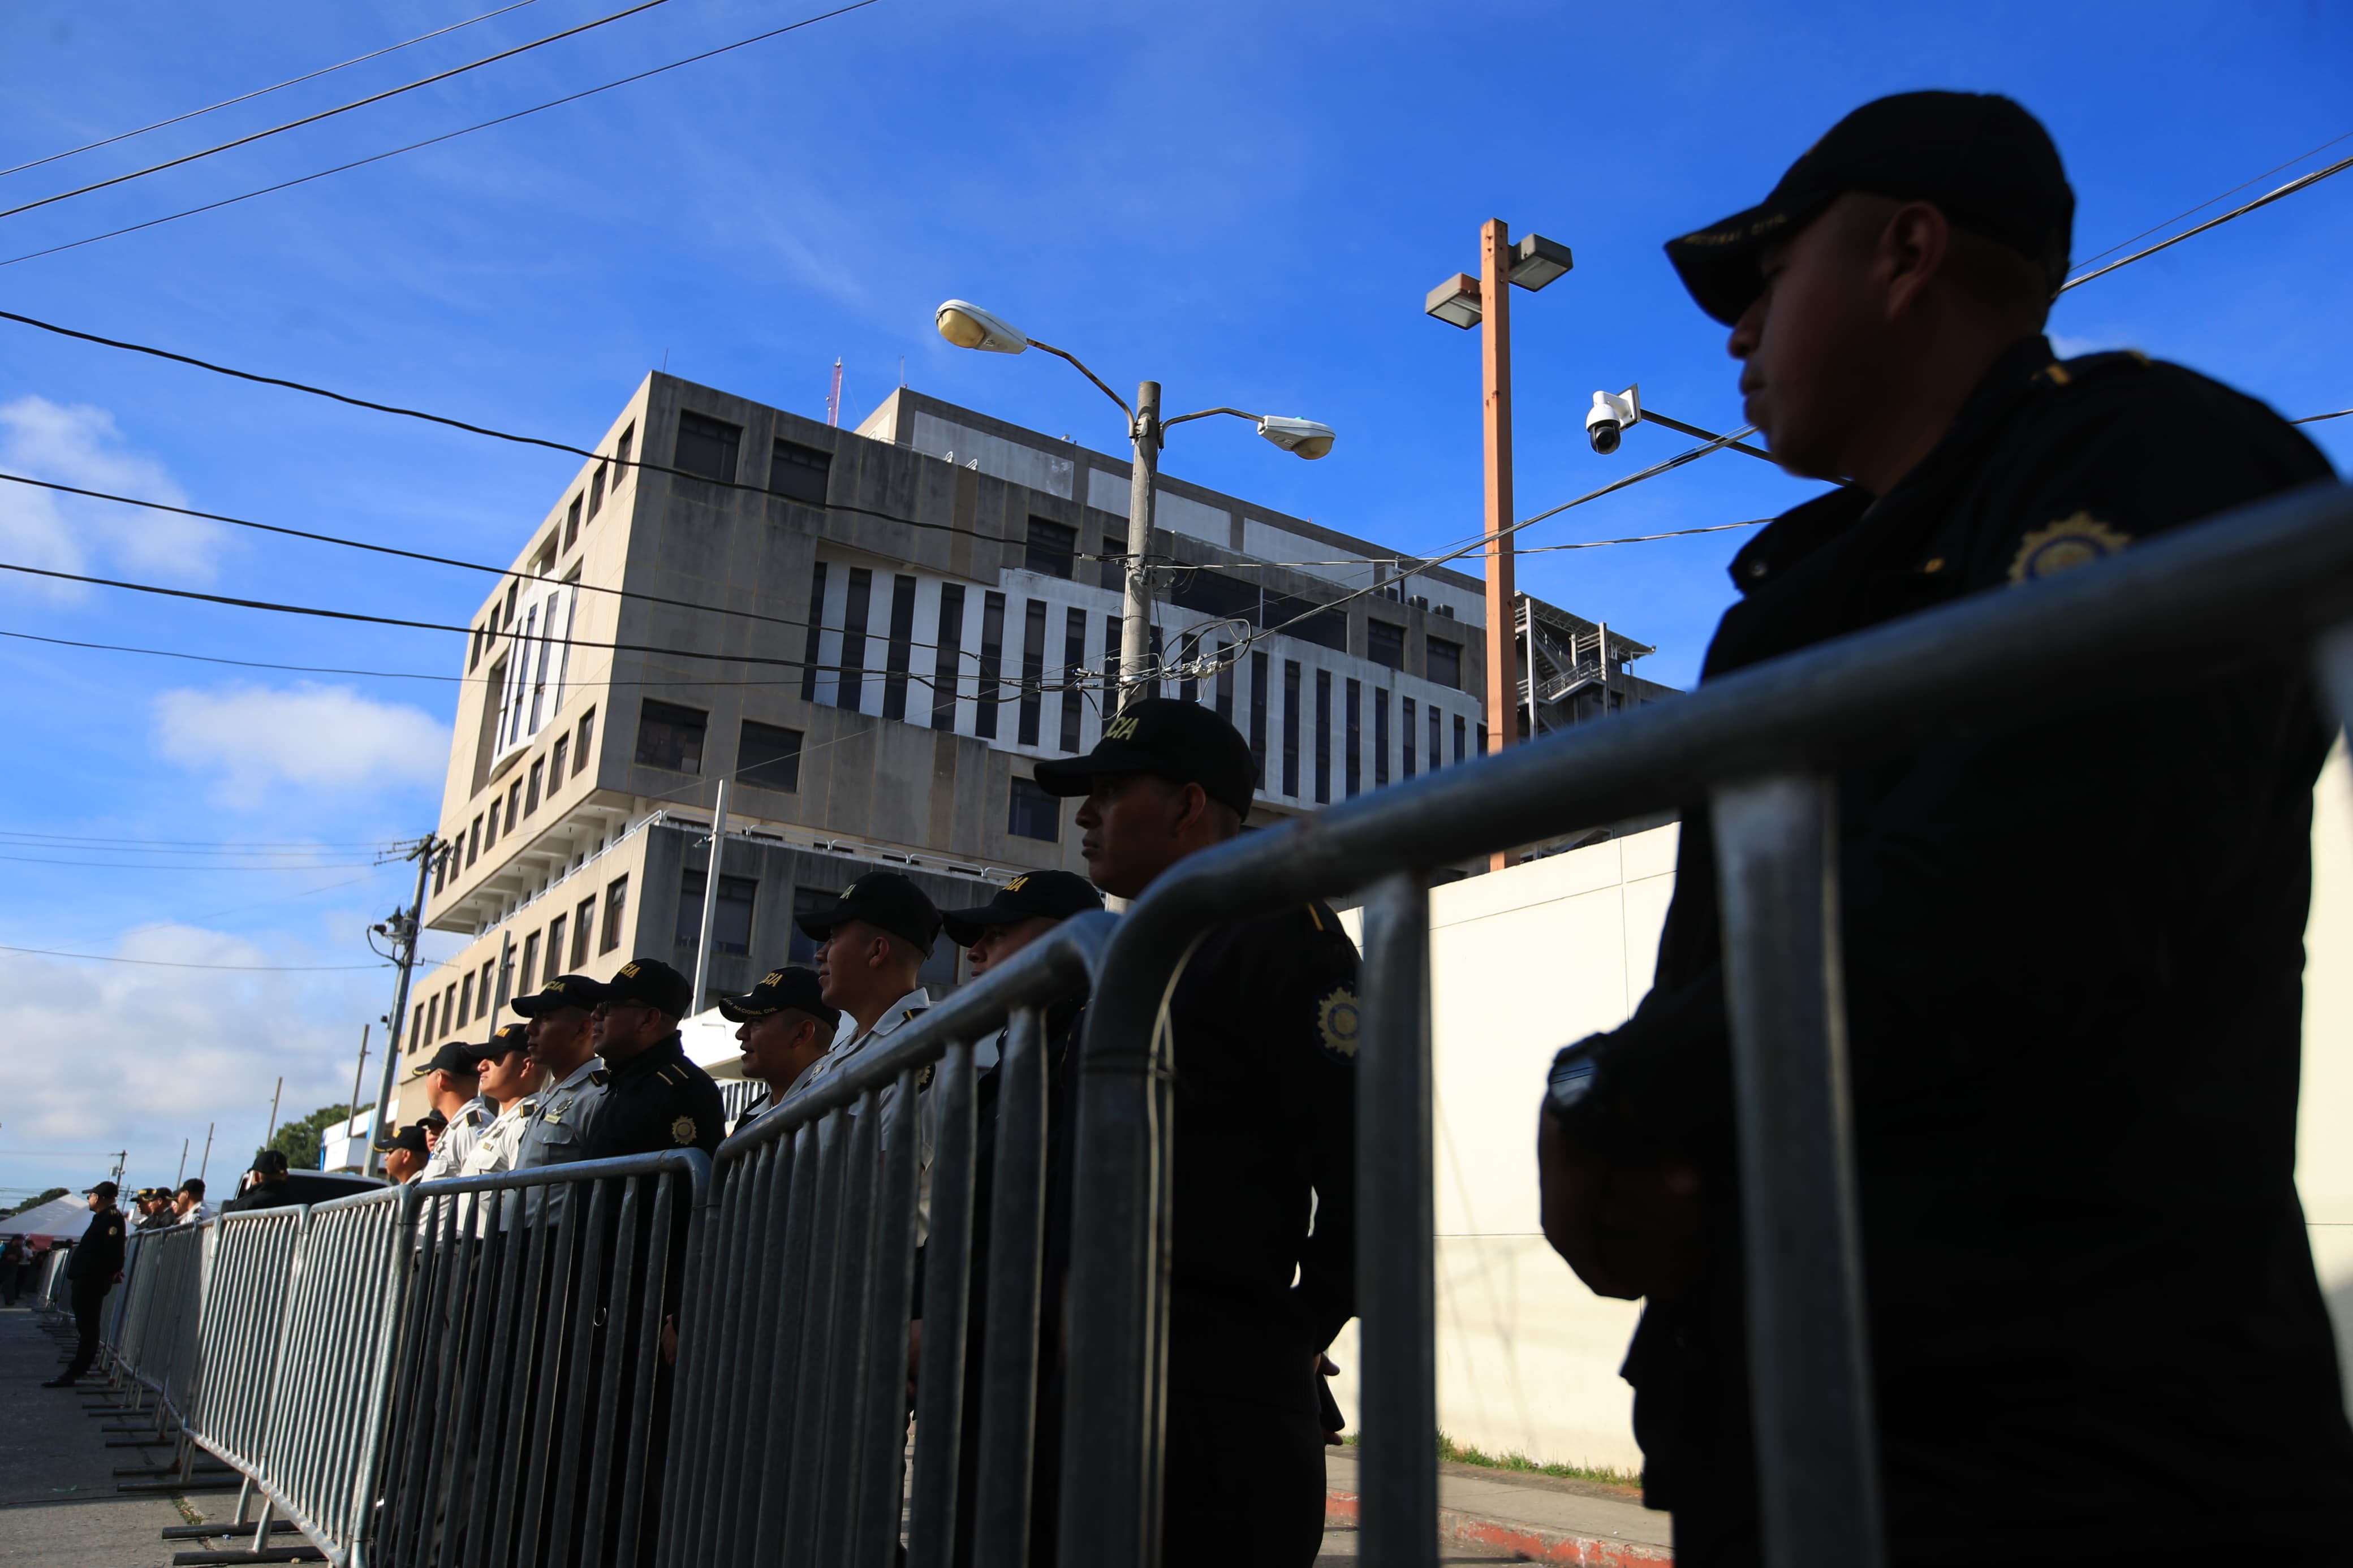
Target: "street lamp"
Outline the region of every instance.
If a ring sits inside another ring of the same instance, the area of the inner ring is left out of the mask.
[[[1532,234],[1514,245],[1503,220],[1488,220],[1481,231],[1482,273],[1478,279],[1459,273],[1429,292],[1425,312],[1461,330],[1482,325],[1482,384],[1484,411],[1486,658],[1488,751],[1498,752],[1513,738],[1514,725],[1504,721],[1516,713],[1517,662],[1514,546],[1507,531],[1513,522],[1513,497],[1508,284],[1535,291],[1573,268],[1569,247]],[[1508,852],[1497,851],[1490,864],[1499,871],[1509,864]]]
[[[952,299],[938,306],[934,321],[942,337],[955,347],[1017,355],[1033,347],[1069,362],[1119,406],[1127,418],[1133,452],[1127,565],[1123,615],[1121,710],[1143,689],[1149,649],[1151,588],[1145,559],[1150,550],[1157,453],[1168,426],[1215,414],[1254,421],[1260,437],[1303,459],[1318,459],[1329,453],[1336,438],[1330,426],[1294,416],[1259,415],[1224,405],[1165,418],[1160,416],[1161,385],[1155,381],[1141,381],[1134,408],[1073,354],[1025,334],[1001,318],[968,301]]]

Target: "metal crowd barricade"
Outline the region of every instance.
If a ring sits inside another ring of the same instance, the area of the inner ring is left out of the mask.
[[[2353,709],[2353,490],[2322,485],[2188,528],[2062,576],[1972,598],[1753,667],[1683,697],[1350,802],[1179,864],[1131,908],[1102,961],[1082,1045],[1076,1169],[1071,1333],[1059,1547],[1063,1564],[1150,1564],[1156,1559],[1166,1330],[1170,1066],[1153,1023],[1188,943],[1212,924],[1261,910],[1369,889],[1360,1050],[1361,1552],[1368,1564],[1432,1563],[1437,1518],[1427,943],[1429,873],[1451,862],[1658,808],[1706,799],[1715,820],[1742,1179],[1755,1424],[1767,1561],[1778,1568],[1866,1568],[1882,1561],[1848,1116],[1831,780],[1836,769],[1916,744],[1998,730],[2179,685],[2182,628],[2195,626],[2209,675],[2267,660],[2314,658],[2340,721]]]
[[[109,1293],[108,1307],[115,1315],[111,1332],[101,1335],[119,1373],[142,1391],[157,1396],[162,1412],[185,1424],[199,1367],[198,1338],[208,1226],[179,1226],[132,1236],[125,1248],[124,1281]]]
[[[42,1274],[37,1295],[49,1310],[70,1313],[70,1285],[66,1270],[71,1248],[53,1246],[43,1255]]]
[[[1044,1008],[1082,992],[1115,921],[1109,914],[1068,921],[977,984],[959,991],[850,1067],[799,1092],[720,1147],[682,1331],[681,1388],[658,1562],[665,1568],[779,1563],[887,1568],[900,1558],[914,1257],[927,1214],[905,1560],[910,1568],[944,1568],[963,1537],[979,1568],[1016,1568],[1026,1562],[1036,1411],[1047,1117]],[[975,1292],[976,1047],[1002,1032],[987,1276]],[[918,1152],[926,1135],[935,1138],[926,1178]],[[978,1302],[982,1332],[967,1335],[968,1308]]]
[[[337,1472],[364,1488],[373,1470],[378,1485],[352,1496],[353,1514],[341,1542],[365,1542],[371,1564],[636,1566],[654,1540],[672,1391],[670,1328],[680,1313],[697,1216],[708,1194],[710,1161],[691,1148],[402,1188],[405,1205],[387,1278],[406,1274],[396,1342],[386,1343],[386,1419],[364,1425],[383,1433],[381,1452]],[[333,1342],[322,1333],[321,1350],[290,1352],[280,1375],[281,1403]],[[293,1513],[311,1539],[330,1545],[320,1515]],[[272,1462],[290,1450],[273,1423]],[[322,1422],[364,1424],[354,1409]]]
[[[179,1226],[152,1236],[203,1233],[209,1237],[210,1263],[206,1274],[197,1339],[204,1376],[200,1394],[184,1426],[191,1440],[250,1477],[259,1474],[264,1436],[271,1406],[273,1374],[281,1350],[283,1309],[308,1226],[308,1211],[301,1205],[230,1213],[195,1226]]]

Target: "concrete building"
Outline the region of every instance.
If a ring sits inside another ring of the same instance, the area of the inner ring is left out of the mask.
[[[1084,868],[1067,810],[1031,782],[1032,762],[1094,745],[1117,670],[1130,480],[1128,462],[902,388],[851,432],[661,374],[641,383],[473,615],[438,832],[452,847],[433,867],[425,924],[466,944],[417,983],[401,1033],[404,1081],[433,1045],[483,1036],[504,1002],[559,972],[607,974],[634,954],[693,968],[716,780],[732,779],[709,991],[741,989],[773,963],[807,956],[795,912],[879,865],[908,871],[942,904],[982,901],[986,886],[1022,868]],[[1412,557],[1164,474],[1156,489],[1154,556],[1167,563],[1155,628],[1169,694],[1213,705],[1248,736],[1261,766],[1254,827],[1468,759],[1483,748],[1482,584],[1445,568],[1398,580]],[[1648,649],[1611,632],[1607,659],[1593,637],[1539,671],[1544,729],[1576,717],[1576,702],[1638,704],[1670,693],[1624,668]],[[1530,601],[1541,638],[1595,626]],[[957,956],[943,945],[924,977],[953,985]],[[402,1121],[423,1112],[414,1086],[401,1096]]]

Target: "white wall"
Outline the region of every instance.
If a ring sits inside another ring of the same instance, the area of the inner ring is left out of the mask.
[[[1616,1374],[1638,1313],[1634,1305],[1593,1297],[1551,1251],[1539,1234],[1534,1128],[1544,1071],[1557,1047],[1621,1022],[1647,989],[1672,880],[1678,829],[1669,826],[1440,888],[1431,897],[1440,1418],[1455,1440],[1552,1461],[1639,1468],[1628,1388]],[[2353,1342],[2353,773],[2341,738],[2316,790],[2313,906],[2307,931],[2306,999],[2297,1175],[2319,1273],[2337,1326],[2341,1367]],[[1356,1415],[1355,1329],[1332,1353],[1345,1370],[1335,1389],[1353,1424]]]

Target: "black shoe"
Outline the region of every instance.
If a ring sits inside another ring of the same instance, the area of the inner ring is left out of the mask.
[[[78,1386],[78,1377],[69,1374],[62,1374],[59,1376],[44,1382],[41,1386],[47,1388],[67,1388]]]

